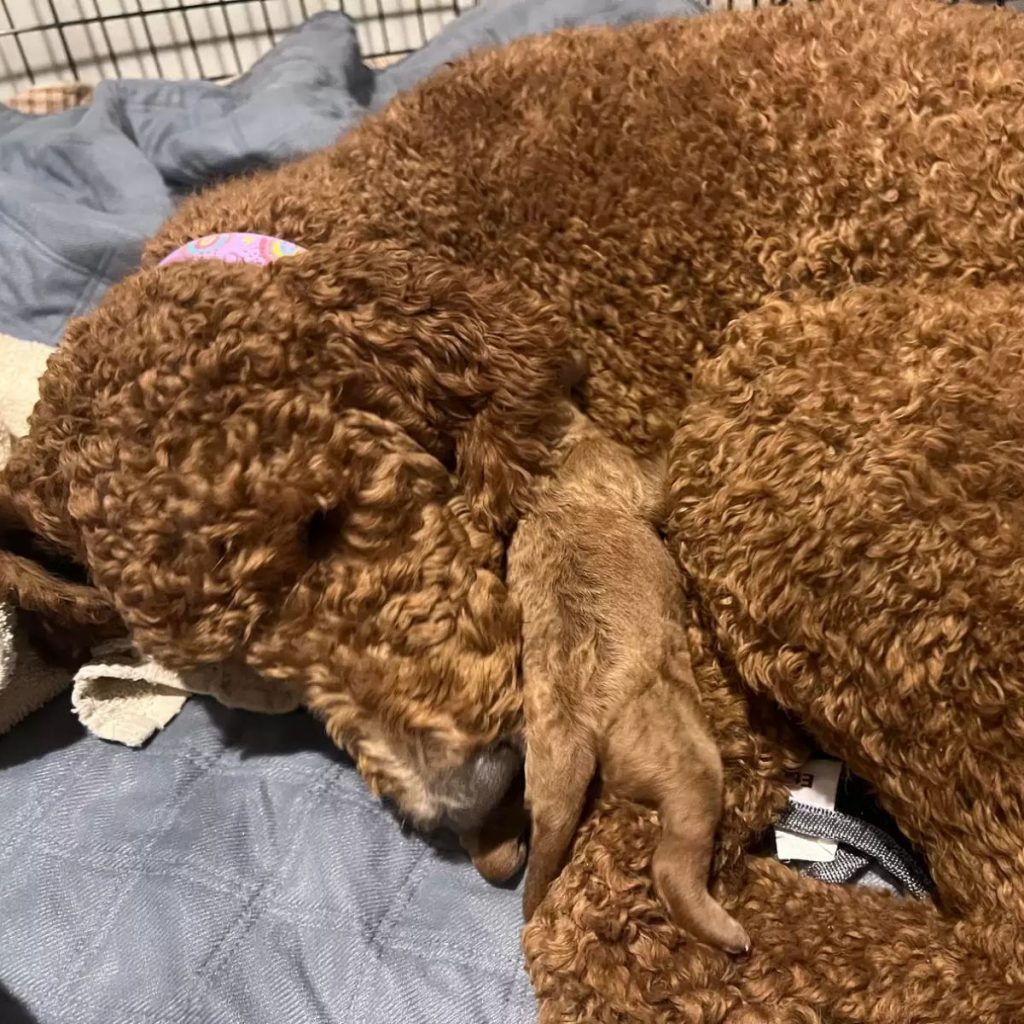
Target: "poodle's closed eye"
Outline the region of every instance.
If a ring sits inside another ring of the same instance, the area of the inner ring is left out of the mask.
[[[319,559],[327,555],[335,549],[341,540],[345,524],[345,515],[340,507],[336,506],[318,510],[312,514],[306,522],[303,537],[303,543],[306,550],[313,559]]]

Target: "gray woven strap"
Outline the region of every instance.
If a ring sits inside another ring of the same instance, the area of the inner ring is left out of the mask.
[[[828,811],[791,800],[777,823],[778,827],[797,834],[833,841],[840,846],[833,861],[812,864],[805,872],[808,876],[836,884],[847,884],[863,871],[873,865],[880,867],[899,885],[903,892],[916,898],[927,898],[933,886],[924,865],[900,843],[880,828],[839,811]]]

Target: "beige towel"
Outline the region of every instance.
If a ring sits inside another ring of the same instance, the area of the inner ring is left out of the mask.
[[[38,380],[45,368],[48,357],[54,350],[50,347],[34,341],[24,341],[0,333],[0,433],[18,437],[27,432],[28,418],[38,398]],[[5,447],[0,457],[0,466],[6,462],[10,447]]]
[[[82,667],[75,676],[72,691],[72,707],[83,724],[98,737],[138,747],[170,722],[191,694],[208,694],[227,706],[265,713],[286,713],[298,707],[298,701],[283,684],[269,682],[244,666],[225,664],[204,666],[186,673],[178,673],[135,653],[128,642],[116,641],[95,649],[96,660]]]
[[[135,653],[127,643],[108,644],[94,651],[94,660],[79,670],[72,681],[67,672],[44,664],[17,628],[14,608],[0,601],[0,734],[73,683],[72,707],[85,726],[99,737],[137,747],[172,720],[191,693],[211,695],[228,706],[269,713],[283,713],[295,709],[299,703],[283,684],[268,682],[242,666],[210,666],[181,675]],[[0,469],[7,462],[12,435],[19,436],[27,430],[27,422],[38,395],[38,381],[52,348],[0,334]]]

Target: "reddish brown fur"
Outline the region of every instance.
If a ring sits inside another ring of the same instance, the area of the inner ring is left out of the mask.
[[[520,700],[515,678],[519,620],[495,571],[501,559],[500,533],[515,512],[518,489],[544,464],[567,352],[550,311],[528,295],[380,244],[349,258],[326,251],[266,269],[235,265],[171,268],[130,278],[94,315],[73,325],[43,384],[31,440],[17,447],[5,476],[27,521],[89,565],[99,595],[106,595],[144,650],[172,665],[217,661],[240,654],[265,674],[301,688],[307,704],[323,716],[334,739],[351,748],[369,782],[428,825],[438,815],[407,764],[439,775],[517,728]]]
[[[746,952],[750,941],[740,925],[709,897],[707,889],[714,840],[722,809],[722,761],[703,717],[682,621],[682,590],[678,569],[656,530],[663,503],[664,465],[659,461],[645,465],[580,417],[564,439],[568,452],[552,479],[540,487],[509,548],[507,574],[510,592],[523,609],[522,673],[526,732],[526,798],[532,822],[523,913],[529,921],[564,864],[593,776],[599,771],[605,792],[653,806],[660,814],[663,831],[651,864],[655,886],[676,922],[705,941],[733,952]]]
[[[584,829],[571,861],[528,927],[525,941],[545,1021],[1014,1022],[1024,1017],[1023,652],[1019,637],[1024,431],[1018,411],[1024,260],[1024,21],[992,11],[913,0],[848,0],[687,22],[563,34],[476,56],[443,72],[321,155],[190,199],[150,245],[144,271],[111,290],[95,313],[75,324],[50,366],[31,430],[5,477],[20,521],[90,568],[100,603],[115,608],[149,652],[181,662],[235,654],[299,687],[340,740],[371,739],[363,765],[372,779],[388,773],[371,755],[383,736],[410,762],[456,761],[519,728],[522,710],[514,672],[519,623],[499,575],[504,539],[557,440],[565,338],[588,353],[587,411],[601,427],[641,452],[674,433],[669,539],[690,574],[694,668],[725,765],[725,807],[718,863],[726,906],[741,906],[755,951],[743,964],[679,939],[644,883],[657,833],[637,811],[607,803]],[[744,853],[786,797],[781,772],[802,755],[792,718],[856,767],[930,860],[943,908],[821,886]],[[186,239],[224,229],[266,231],[310,247],[309,254],[269,268],[153,265]],[[308,536],[302,527],[320,509],[344,508]],[[0,586],[20,586],[8,566]]]

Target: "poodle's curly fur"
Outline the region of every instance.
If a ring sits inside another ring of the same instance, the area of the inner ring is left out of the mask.
[[[516,733],[521,702],[515,674],[519,619],[500,578],[501,532],[516,510],[517,492],[543,465],[564,404],[564,330],[537,298],[390,246],[370,243],[349,254],[325,248],[269,268],[230,264],[182,265],[139,274],[115,289],[95,314],[74,324],[44,377],[30,441],[17,447],[6,473],[13,503],[38,532],[80,558],[142,649],[172,666],[241,658],[266,675],[300,687],[306,704],[324,717],[333,739],[351,749],[368,781],[426,827],[446,812],[424,781],[446,779],[473,755]],[[22,575],[18,597],[27,604],[28,573]]]
[[[519,730],[518,617],[501,580],[506,539],[564,428],[566,369],[574,345],[590,360],[582,400],[597,425],[642,453],[671,440],[669,542],[687,572],[694,668],[726,768],[716,893],[750,932],[754,954],[741,962],[684,939],[665,919],[648,881],[656,825],[632,805],[604,803],[582,831],[572,860],[529,925],[524,939],[545,1022],[1012,1022],[1024,1018],[1024,649],[1020,631],[1024,541],[1024,366],[1024,19],[921,0],[838,0],[831,4],[556,35],[477,55],[446,70],[323,153],[281,169],[192,198],[149,245],[142,272],[112,289],[96,312],[76,323],[50,365],[30,431],[6,473],[5,515],[88,568],[97,593],[83,600],[93,620],[120,616],[146,651],[173,662],[239,657],[298,688],[379,784],[434,812],[408,765],[441,764],[449,773]],[[938,888],[935,905],[825,886],[748,852],[785,800],[784,771],[805,756],[808,736],[853,765],[927,857]],[[185,240],[219,230],[253,230],[292,239],[310,252],[267,268],[155,263]],[[15,556],[0,564],[0,587],[46,612],[47,582]],[[54,576],[53,607],[69,611]]]

